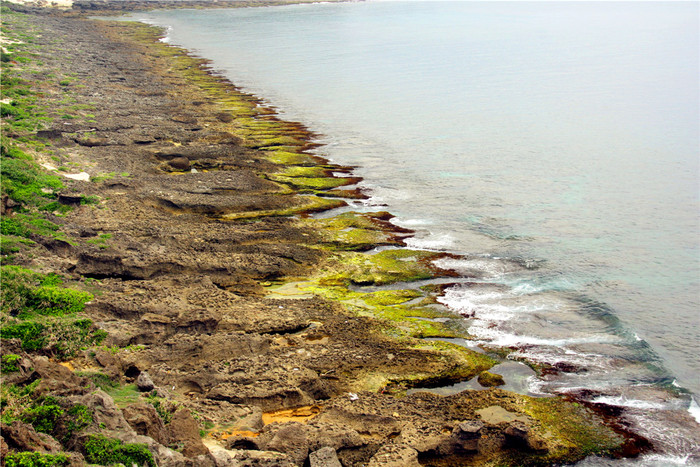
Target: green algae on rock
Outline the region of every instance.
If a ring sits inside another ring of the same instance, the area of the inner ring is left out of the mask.
[[[478,383],[485,387],[493,387],[500,386],[506,384],[502,376],[498,374],[493,373],[486,371],[483,372],[478,375]]]

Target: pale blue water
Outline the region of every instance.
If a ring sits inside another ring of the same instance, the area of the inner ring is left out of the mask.
[[[443,301],[454,309],[473,315],[471,331],[484,344],[518,346],[517,355],[531,360],[572,365],[586,370],[532,382],[533,391],[562,393],[592,388],[596,400],[640,410],[632,425],[650,425],[646,415],[687,409],[689,401],[676,386],[700,396],[700,155],[698,2],[605,2],[369,2],[231,10],[169,11],[136,14],[137,18],[170,28],[167,39],[213,61],[213,68],[280,109],[285,118],[300,121],[323,135],[320,153],[340,163],[356,165],[376,204],[386,204],[399,223],[419,230],[413,246],[468,254],[468,259],[452,265],[481,285],[449,289]],[[673,455],[699,451],[693,436],[657,434],[657,444]]]

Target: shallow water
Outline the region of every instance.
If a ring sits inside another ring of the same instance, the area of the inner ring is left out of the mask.
[[[168,40],[213,60],[213,66],[237,84],[269,100],[288,119],[300,121],[323,135],[320,153],[340,163],[356,165],[373,199],[353,209],[387,208],[398,216],[395,223],[418,230],[410,246],[463,253],[467,258],[446,264],[474,280],[447,290],[442,302],[469,318],[471,332],[482,344],[517,347],[514,357],[556,366],[561,373],[530,382],[533,393],[576,393],[596,402],[623,406],[630,423],[652,438],[667,455],[660,462],[693,462],[685,456],[700,453],[700,430],[690,416],[691,394],[700,397],[700,281],[698,28],[699,8],[697,2],[558,2],[371,2],[214,11],[169,11],[135,14],[137,18],[169,28]]]

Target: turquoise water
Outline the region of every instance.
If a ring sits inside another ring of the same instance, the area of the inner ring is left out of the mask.
[[[278,108],[285,118],[300,121],[322,135],[320,153],[339,163],[357,165],[371,200],[352,209],[390,209],[398,223],[418,230],[411,246],[466,254],[466,259],[450,264],[471,281],[448,290],[442,302],[468,317],[472,333],[481,343],[516,347],[515,356],[561,366],[566,371],[531,383],[532,392],[557,393],[592,391],[591,400],[629,408],[632,426],[662,426],[666,417],[696,433],[690,436],[656,429],[655,445],[683,461],[684,453],[699,451],[698,428],[674,415],[694,408],[687,391],[700,397],[700,190],[698,2],[513,2],[370,2],[230,10],[136,13],[137,18],[169,28],[167,40],[212,60],[215,69]]]

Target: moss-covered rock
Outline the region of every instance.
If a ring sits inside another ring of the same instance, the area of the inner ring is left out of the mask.
[[[493,387],[500,386],[506,384],[502,376],[498,374],[492,373],[487,371],[483,371],[485,372],[480,373],[477,379],[479,384],[485,387]]]

